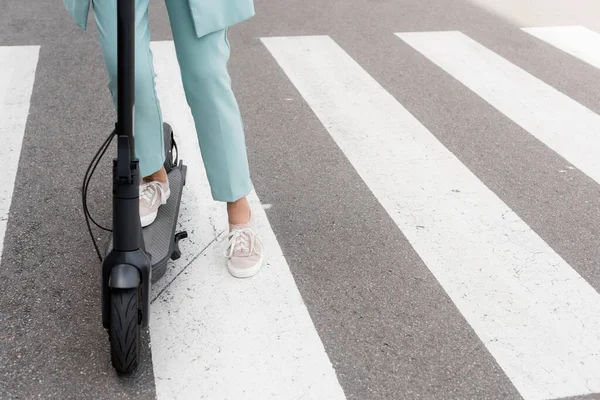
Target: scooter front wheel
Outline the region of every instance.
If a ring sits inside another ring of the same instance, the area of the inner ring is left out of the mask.
[[[111,312],[109,334],[111,349],[111,359],[113,367],[120,373],[127,374],[135,370],[139,363],[140,359],[140,351],[141,347],[140,342],[141,321],[139,307],[141,301],[139,288],[127,289],[117,289],[113,288],[111,291]]]

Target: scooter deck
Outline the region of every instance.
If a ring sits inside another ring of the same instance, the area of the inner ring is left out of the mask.
[[[179,238],[176,234],[177,224],[183,189],[187,167],[181,164],[174,168],[168,173],[171,194],[166,204],[160,207],[156,219],[153,223],[142,230],[146,251],[151,255],[152,271],[152,281],[154,282],[159,279],[165,274],[167,265],[169,259],[175,259],[179,257],[179,253],[178,242]]]
[[[180,162],[179,165],[170,170],[168,173],[171,194],[166,204],[160,207],[158,213],[156,220],[150,225],[142,229],[145,248],[146,252],[150,255],[152,267],[152,284],[159,279],[165,274],[167,265],[169,259],[176,259],[180,256],[178,245],[178,240],[186,235],[176,234],[177,224],[182,194],[185,183],[187,167]],[[112,250],[112,234],[109,240],[109,245],[107,250],[107,254]]]

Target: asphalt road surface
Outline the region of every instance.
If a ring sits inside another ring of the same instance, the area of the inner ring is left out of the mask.
[[[76,27],[59,0],[2,0],[0,7],[0,399],[517,399],[600,398],[600,5],[595,1],[443,0],[322,0],[256,1],[257,16],[228,30],[232,51],[230,73],[243,116],[254,186],[251,198],[268,252],[264,269],[250,280],[234,280],[225,269],[220,238],[227,225],[223,205],[212,200],[180,78],[164,3],[153,0],[149,12],[158,92],[165,117],[173,126],[189,175],[182,202],[180,224],[191,236],[180,244],[184,255],[153,288],[151,324],[144,334],[143,362],[132,376],[119,378],[111,367],[108,337],[100,322],[100,267],[85,225],[80,191],[85,169],[116,120],[92,17],[87,33]],[[110,222],[110,159],[105,158],[90,190],[91,213],[104,223]]]

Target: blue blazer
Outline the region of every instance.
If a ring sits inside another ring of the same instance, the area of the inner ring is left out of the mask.
[[[198,37],[220,30],[221,30],[252,17],[255,13],[253,0],[188,0],[195,26],[195,30]],[[76,24],[86,31],[89,9],[92,0],[63,0],[67,10],[74,20]]]

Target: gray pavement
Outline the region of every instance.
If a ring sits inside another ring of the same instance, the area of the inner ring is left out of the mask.
[[[529,16],[519,14],[518,6],[497,11],[491,1],[434,0],[364,1],[327,1],[319,0],[276,2],[256,0],[257,17],[230,29],[232,52],[230,70],[247,131],[248,150],[255,188],[262,202],[274,205],[266,213],[347,399],[521,399],[521,395],[411,245],[258,38],[268,36],[329,35],[443,143],[596,290],[600,287],[599,245],[600,205],[598,184],[576,169],[560,180],[548,172],[564,168],[565,161],[452,77],[395,37],[394,32],[459,30],[599,114],[600,110],[599,70],[519,31]],[[141,369],[128,379],[118,378],[111,369],[108,339],[100,320],[98,262],[85,227],[79,191],[87,164],[115,121],[92,17],[88,33],[77,29],[58,0],[9,0],[0,7],[0,46],[41,45],[41,51],[0,266],[0,399],[54,398],[59,399],[149,399],[157,395],[147,334]],[[110,221],[109,163],[106,159],[91,191],[91,210],[102,221]],[[153,2],[150,12],[152,40],[171,40],[168,21],[162,2]],[[569,23],[591,21],[590,15],[600,16],[600,8],[588,2],[569,15]],[[550,12],[556,1],[546,9],[546,24],[561,24],[560,14]]]

